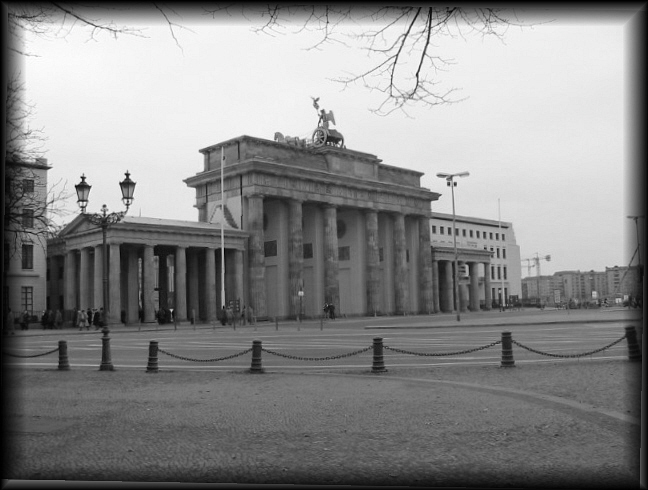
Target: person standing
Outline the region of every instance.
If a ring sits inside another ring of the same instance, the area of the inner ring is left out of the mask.
[[[11,332],[12,335],[15,334],[15,320],[11,308],[8,308],[7,314],[5,318],[5,324],[4,326],[5,332]]]
[[[55,315],[55,323],[56,329],[61,329],[63,324],[63,320],[61,311],[59,310],[61,309],[57,309]]]
[[[28,330],[29,328],[29,317],[30,317],[29,313],[26,308],[20,318],[20,322],[21,330]]]

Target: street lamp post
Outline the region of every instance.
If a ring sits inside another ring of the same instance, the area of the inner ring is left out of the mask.
[[[638,261],[639,275],[638,273],[639,279],[639,283],[643,285],[643,273],[641,261],[640,246],[640,237],[638,223],[638,218],[645,218],[642,214],[641,216],[627,216],[627,218],[634,220],[636,229],[637,239],[637,247]]]
[[[437,173],[437,177],[445,179],[447,183],[447,186],[451,186],[452,202],[453,224],[454,259],[454,283],[455,305],[457,316],[457,321],[460,321],[460,300],[459,295],[458,272],[458,259],[456,238],[457,234],[456,227],[455,201],[454,194],[454,188],[457,184],[454,180],[455,177],[465,177],[469,176],[469,172],[461,172],[453,174],[441,173]]]
[[[119,183],[122,194],[122,200],[126,206],[126,210],[121,212],[115,212],[109,213],[106,204],[103,205],[100,213],[95,213],[91,215],[86,215],[86,209],[89,199],[89,195],[91,187],[85,180],[85,175],[81,175],[81,182],[75,186],[78,198],[77,202],[82,212],[93,225],[101,227],[102,231],[103,275],[103,298],[104,318],[102,331],[103,335],[102,340],[102,358],[100,370],[105,371],[110,371],[114,370],[111,360],[110,350],[108,320],[110,317],[110,308],[108,288],[108,263],[107,240],[107,230],[109,226],[122,220],[133,201],[133,197],[136,183],[131,180],[128,170],[125,174],[126,178]]]
[[[301,319],[303,315],[302,310],[302,304],[304,293],[304,292],[301,288],[298,292],[299,302],[299,312],[298,319],[301,324]]]

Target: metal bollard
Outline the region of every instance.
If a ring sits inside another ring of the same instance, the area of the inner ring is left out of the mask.
[[[636,330],[634,326],[625,326],[626,336],[628,347],[629,361],[636,361],[642,362],[642,354],[641,349],[637,341],[637,335]]]
[[[70,370],[70,368],[67,351],[67,342],[63,340],[59,342],[59,359],[58,370]]]
[[[252,373],[262,373],[265,371],[262,367],[262,341],[258,340],[253,340],[252,351],[252,359],[250,371]]]
[[[373,356],[372,373],[378,373],[387,371],[384,364],[383,349],[383,338],[373,338]]]
[[[158,373],[158,341],[150,341],[148,362],[146,370],[147,373]]]
[[[113,371],[114,369],[111,359],[110,346],[110,337],[108,336],[109,330],[107,326],[104,326],[103,332],[102,343],[102,360],[100,366],[100,371]]]
[[[514,367],[514,361],[512,347],[512,339],[511,332],[502,332],[501,338],[502,348],[502,354],[501,367]]]

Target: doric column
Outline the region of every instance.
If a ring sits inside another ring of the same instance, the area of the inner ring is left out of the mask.
[[[91,278],[90,271],[89,248],[83,248],[80,250],[79,285],[79,307],[85,310],[91,306],[92,302],[92,291],[90,287],[90,282]]]
[[[128,263],[127,274],[127,303],[126,307],[127,315],[126,320],[128,324],[139,323],[139,291],[138,268],[138,249],[131,247],[127,249],[127,259]]]
[[[186,255],[186,247],[177,246],[175,252],[175,303],[174,316],[177,321],[185,321],[187,318],[187,278]]]
[[[401,212],[394,214],[394,274],[395,314],[403,314],[407,312],[409,308],[409,298],[408,277],[406,251],[405,224],[405,217]]]
[[[65,256],[64,282],[65,300],[65,309],[70,310],[79,307],[76,303],[76,286],[77,282],[76,275],[76,250],[69,250]]]
[[[469,296],[468,286],[462,281],[457,278],[459,281],[458,287],[459,295],[459,307],[461,312],[466,312],[468,308]],[[462,267],[467,264],[463,261],[458,262],[459,267]]]
[[[117,324],[121,323],[121,266],[120,262],[121,258],[120,253],[120,244],[110,244],[109,259],[109,314],[107,320],[108,324]]]
[[[143,296],[144,322],[148,323],[155,322],[155,304],[154,300],[155,288],[155,273],[154,250],[153,245],[145,245],[144,249],[143,264],[143,286],[142,290]]]
[[[338,257],[337,218],[337,210],[335,206],[327,204],[324,208],[324,247],[325,289],[325,302],[334,305],[338,311],[340,307],[339,300],[339,289],[338,274],[339,270]]]
[[[490,263],[485,261],[484,266],[484,280],[485,304],[484,309],[490,312],[492,301],[491,287],[490,276]]]
[[[198,323],[200,316],[200,310],[199,275],[198,254],[196,249],[192,249],[187,258],[188,266],[187,289],[188,287],[188,310],[187,314],[189,319],[194,318],[195,322]]]
[[[433,288],[432,260],[430,238],[430,228],[429,217],[423,216],[418,218],[419,246],[419,310],[420,312],[429,314],[434,311]]]
[[[469,262],[468,265],[469,269],[470,283],[470,297],[469,304],[470,310],[474,312],[479,311],[480,307],[479,302],[479,279],[478,275],[479,267],[479,262]]]
[[[244,297],[244,289],[243,276],[244,272],[243,261],[243,250],[234,249],[234,279],[235,287],[234,285],[236,299],[240,299],[241,303],[241,309],[243,308],[245,300]]]
[[[440,282],[439,273],[439,262],[436,260],[432,260],[432,283],[433,305],[433,309],[434,313],[438,313],[440,311],[439,294],[439,286]]]
[[[217,304],[216,270],[215,248],[206,248],[206,255],[205,281],[206,289],[206,301],[207,321],[212,322],[217,321],[217,308],[221,308]]]
[[[248,239],[249,283],[249,302],[253,308],[254,315],[258,317],[264,317],[267,315],[266,304],[265,281],[265,266],[264,243],[263,220],[263,196],[256,194],[248,197],[248,229],[250,234]]]
[[[160,251],[159,247],[158,258],[158,302],[159,308],[168,308],[168,292],[169,288],[168,279],[167,254],[166,252]]]
[[[380,280],[379,257],[378,217],[378,213],[374,210],[370,210],[365,212],[366,238],[366,279],[367,301],[367,314],[374,315],[382,310],[380,303]]]
[[[297,317],[300,313],[300,299],[298,292],[303,289],[303,257],[302,202],[298,200],[291,199],[289,202],[289,235],[288,239],[289,259],[289,292],[290,316]]]
[[[103,245],[98,245],[94,247],[93,282],[93,307],[97,309],[104,308],[103,281]]]
[[[450,312],[454,311],[454,292],[453,263],[447,260],[443,262],[443,280],[442,284],[443,292],[442,296],[443,302],[440,309],[444,312]]]

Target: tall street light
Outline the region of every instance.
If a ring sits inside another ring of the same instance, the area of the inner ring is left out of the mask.
[[[452,202],[453,224],[454,259],[454,284],[455,304],[457,315],[457,321],[460,321],[460,300],[459,295],[458,272],[458,261],[456,237],[457,236],[456,225],[455,203],[454,192],[454,188],[457,184],[454,180],[455,177],[465,177],[469,176],[469,172],[462,172],[453,174],[441,173],[436,173],[437,177],[445,179],[447,183],[447,186],[450,186],[452,190]]]
[[[637,237],[637,251],[638,257],[639,279],[639,283],[643,285],[643,274],[641,261],[640,248],[640,239],[638,223],[638,218],[645,218],[642,214],[641,216],[627,216],[627,218],[634,220],[636,229]]]
[[[108,263],[107,240],[107,228],[123,219],[133,201],[136,183],[131,180],[128,170],[125,174],[126,178],[119,183],[122,194],[122,200],[126,206],[126,211],[108,213],[107,205],[103,205],[100,213],[95,213],[91,215],[86,215],[86,208],[88,204],[91,187],[86,181],[85,175],[81,175],[81,182],[75,186],[78,199],[77,203],[81,209],[82,214],[94,225],[101,227],[102,231],[103,271],[103,297],[104,319],[102,331],[103,335],[102,340],[102,361],[100,366],[100,370],[114,370],[110,355],[108,319],[110,318],[110,308],[108,288]]]

